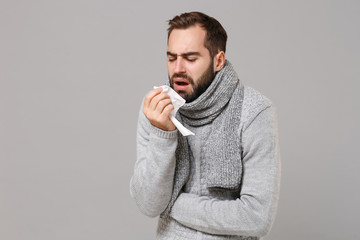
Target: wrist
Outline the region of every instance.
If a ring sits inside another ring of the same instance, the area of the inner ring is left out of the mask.
[[[161,138],[171,139],[177,137],[177,131],[176,127],[174,130],[164,130],[156,126],[152,125],[151,124],[152,132],[152,133]]]
[[[153,126],[160,129],[164,131],[172,131],[176,130],[176,127],[170,120],[169,123],[166,124],[166,125],[154,123],[152,123]]]

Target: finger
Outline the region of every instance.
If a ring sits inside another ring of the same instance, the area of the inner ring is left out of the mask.
[[[162,92],[162,88],[157,88],[151,91],[145,96],[144,103],[144,107],[149,107],[151,102],[153,98]]]
[[[163,110],[161,114],[164,116],[168,116],[169,117],[172,110],[174,110],[174,108],[173,104],[168,104]]]
[[[161,100],[160,100],[157,105],[155,110],[159,115],[163,112],[164,108],[170,104],[172,104],[171,100],[170,98],[166,98]]]
[[[167,93],[162,92],[162,93],[159,94],[153,97],[150,103],[149,108],[153,110],[154,112],[156,108],[160,101],[164,100],[165,99],[170,99],[170,98]]]

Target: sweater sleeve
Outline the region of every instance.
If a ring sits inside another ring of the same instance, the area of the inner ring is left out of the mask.
[[[175,169],[175,152],[177,145],[177,130],[171,131],[164,131],[152,125],[141,110],[139,114],[137,133],[137,159],[135,164],[133,176],[130,181],[130,194],[133,197],[141,212],[148,216],[153,217],[159,216],[161,212],[163,212],[169,203],[172,193],[174,173]]]
[[[278,200],[280,180],[280,159],[277,128],[275,113],[274,108],[270,106],[261,111],[250,123],[243,127],[242,134],[243,156],[243,174],[242,185],[239,198],[232,200],[223,200],[186,193],[181,193],[172,208],[171,216],[183,225],[194,229],[212,234],[250,236],[263,236],[267,234],[271,227],[275,216]]]

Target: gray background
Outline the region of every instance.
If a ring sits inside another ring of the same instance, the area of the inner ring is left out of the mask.
[[[199,10],[217,18],[224,26],[229,36],[227,57],[234,65],[244,83],[257,89],[274,101],[278,109],[282,160],[282,180],[280,202],[276,220],[268,240],[302,239],[360,239],[359,227],[360,199],[358,174],[360,150],[360,100],[358,95],[360,71],[359,1],[142,1],[125,2],[110,0],[20,1],[0,0],[0,215],[0,239],[8,240],[89,239],[153,239],[157,221],[141,214],[129,194],[129,183],[135,160],[135,140],[137,116],[142,97],[155,85],[167,82],[166,57],[166,20],[184,11]]]

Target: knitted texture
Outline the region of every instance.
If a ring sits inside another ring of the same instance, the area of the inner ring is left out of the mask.
[[[219,111],[209,111],[211,116],[208,121],[197,126],[191,126],[184,122],[190,117],[189,123],[198,121],[197,116],[186,115],[186,105],[184,112],[177,116],[195,135],[183,138],[177,131],[164,131],[153,126],[146,117],[140,107],[137,135],[137,157],[133,175],[130,182],[130,192],[141,212],[150,217],[155,217],[160,215],[156,239],[162,240],[175,239],[202,239],[210,240],[231,239],[242,240],[246,239],[259,240],[268,233],[274,220],[279,194],[280,172],[280,157],[278,141],[276,114],[275,108],[269,100],[260,93],[250,87],[244,87],[243,94],[243,100],[235,100],[241,93],[241,81],[235,80],[233,91],[226,103],[219,104],[223,99],[208,101],[213,104],[206,105],[205,111],[215,105]],[[217,78],[203,94],[210,96],[210,89],[218,89],[225,78],[220,76],[224,72],[219,72]],[[225,161],[218,166],[206,165],[212,163],[209,151],[224,157]],[[215,177],[219,174],[209,174],[209,171],[228,172],[216,169],[216,167],[223,167],[234,172],[229,171],[224,177]],[[231,156],[241,155],[237,161],[240,165],[227,164],[227,152]],[[232,190],[231,182],[227,182],[226,178],[233,179],[241,178],[234,187],[240,189]],[[231,110],[232,102],[241,104],[238,109],[241,113]],[[227,148],[226,144],[233,144],[233,149],[222,150],[220,146]],[[190,105],[195,105],[205,96],[201,96]],[[234,122],[232,128],[230,123],[239,119],[241,123]],[[216,143],[212,147],[208,146],[210,141]],[[222,91],[221,95],[226,96],[227,91]],[[231,116],[227,116],[226,111],[232,112]],[[237,130],[230,131],[226,126]],[[170,211],[166,218],[166,211]],[[230,81],[226,86],[232,85]],[[230,67],[228,62],[225,67]],[[240,138],[240,144],[236,143]],[[179,154],[184,158],[178,158]],[[220,186],[229,187],[225,189]]]
[[[240,187],[242,168],[240,146],[240,138],[237,133],[240,120],[243,97],[243,86],[240,81],[230,62],[226,61],[222,70],[218,72],[212,83],[206,91],[197,99],[193,102],[184,105],[179,111],[178,120],[192,126],[201,126],[212,123],[212,132],[202,140],[203,142],[205,157],[202,163],[204,167],[203,175],[205,179],[208,188],[214,188],[238,190]],[[189,148],[187,139],[179,134],[178,139],[178,146],[176,152],[176,164],[173,193],[169,204],[161,216],[164,218],[168,216],[172,206],[189,176],[190,171],[189,154]]]
[[[203,233],[199,234],[196,230],[186,227],[174,221],[169,218],[165,219],[160,219],[157,230],[158,240],[192,240],[196,239],[209,240],[259,240],[259,237],[247,236],[236,236],[232,235],[228,236],[224,235],[215,235]]]

